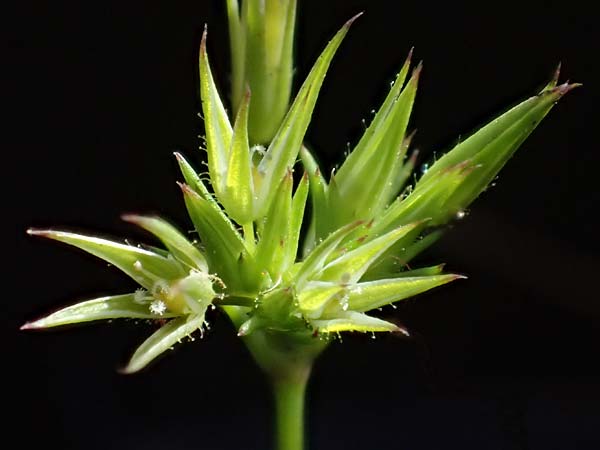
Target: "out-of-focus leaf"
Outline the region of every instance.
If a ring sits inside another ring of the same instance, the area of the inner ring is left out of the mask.
[[[151,313],[147,304],[143,304],[136,302],[134,293],[121,295],[103,297],[78,303],[74,305],[64,308],[38,320],[27,323],[20,328],[23,329],[39,329],[93,321],[125,318],[148,319],[162,319],[176,316],[168,312],[161,315]]]
[[[364,312],[375,309],[388,304],[411,297],[436,287],[464,277],[459,275],[451,274],[426,276],[410,277],[402,277],[394,279],[388,279],[359,283],[355,289],[350,290],[348,301],[349,309],[360,312]]]
[[[29,229],[28,234],[45,237],[66,243],[81,249],[114,265],[147,289],[151,289],[158,280],[173,280],[185,275],[185,271],[181,265],[173,259],[166,258],[148,250],[96,237],[88,236],[62,231]]]
[[[369,332],[386,332],[402,331],[399,327],[389,322],[360,313],[351,311],[343,311],[338,313],[336,318],[323,320],[312,320],[311,323],[320,333],[335,333],[348,331]]]
[[[166,221],[160,218],[135,215],[123,215],[123,220],[133,223],[148,231],[161,240],[175,258],[192,268],[208,272],[208,268],[206,259],[200,250],[194,245],[180,232],[174,227]]]

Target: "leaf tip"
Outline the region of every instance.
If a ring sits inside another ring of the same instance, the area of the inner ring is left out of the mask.
[[[28,228],[26,231],[27,234],[31,236],[37,236],[48,237],[52,234],[50,230],[39,229],[33,228]]]
[[[26,330],[39,329],[43,327],[39,325],[39,321],[34,321],[32,322],[27,322],[21,326],[20,325],[19,330],[23,331]]]
[[[349,29],[350,27],[354,22],[354,21],[360,17],[364,14],[364,11],[361,11],[352,17],[344,24],[344,28]]]

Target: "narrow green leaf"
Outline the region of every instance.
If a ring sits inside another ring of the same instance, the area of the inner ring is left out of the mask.
[[[309,181],[308,174],[305,172],[295,192],[292,200],[291,211],[289,222],[289,234],[287,243],[285,246],[285,255],[284,270],[292,266],[296,260],[298,252],[301,229],[309,190]]]
[[[206,259],[200,250],[193,244],[180,232],[174,227],[166,221],[157,217],[150,217],[135,215],[122,215],[123,220],[137,225],[151,233],[161,240],[175,258],[191,268],[197,269],[208,273],[208,267]]]
[[[223,192],[233,133],[227,114],[217,90],[211,71],[206,49],[207,32],[205,28],[202,38],[200,50],[200,89],[205,125],[209,171],[215,191],[218,197]]]
[[[337,213],[337,225],[359,219],[369,220],[386,206],[389,196],[389,190],[396,173],[404,158],[407,147],[404,143],[405,133],[415,96],[421,68],[420,64],[415,70],[411,79],[390,107],[387,115],[380,125],[378,115],[374,121],[376,132],[371,133],[367,129],[368,138],[360,142],[335,176],[336,190],[332,190],[332,197],[329,201],[333,204],[345,205]],[[386,101],[381,109],[387,109]],[[356,152],[359,156],[351,158]]]
[[[401,272],[405,270],[412,259],[435,243],[443,235],[443,229],[438,229],[434,230],[422,237],[418,236],[422,231],[422,227],[418,227],[411,233],[401,239],[382,255],[379,259],[376,264],[372,265],[362,278],[363,281],[377,280],[377,279],[398,277],[413,271]]]
[[[470,173],[460,187],[453,195],[449,206],[456,211],[465,208],[484,190],[523,142],[552,108],[561,97],[578,85],[563,84],[555,88],[543,92],[536,98],[535,106],[512,123],[508,122],[504,124],[505,128],[499,132],[497,128],[486,130],[480,130],[477,134],[489,135],[494,134],[493,138],[478,152],[473,152],[473,145],[468,145],[466,140],[461,146],[459,154],[464,153],[475,153],[472,158],[473,163],[481,166],[481,169]],[[497,121],[503,121],[501,116]],[[474,139],[475,135],[469,139]]]
[[[352,23],[358,15],[347,22],[333,38],[319,57],[301,88],[283,122],[258,167],[258,172],[262,178],[257,198],[255,217],[265,215],[275,195],[276,187],[285,174],[293,165],[300,150],[305,133],[311,118],[318,94],[330,63],[338,47]]]
[[[419,223],[413,223],[401,227],[360,246],[327,264],[320,273],[318,279],[325,281],[336,281],[344,283],[356,283],[374,262],[390,247],[401,238],[414,229]]]
[[[202,327],[204,320],[204,314],[199,315],[193,315],[177,318],[170,321],[155,332],[137,349],[128,364],[121,372],[129,374],[139,371],[148,365],[151,361],[183,339],[189,336],[194,332]]]
[[[185,275],[185,271],[181,265],[174,260],[159,255],[148,250],[96,237],[88,236],[62,231],[29,229],[28,234],[52,239],[63,242],[81,249],[114,265],[147,289],[151,289],[158,280],[173,280]]]
[[[302,290],[306,281],[312,277],[316,277],[324,265],[327,259],[340,243],[346,237],[354,230],[364,222],[358,221],[340,228],[331,234],[324,240],[316,246],[313,250],[301,264],[296,276],[296,289]]]
[[[381,217],[377,219],[372,229],[377,233],[383,233],[402,224],[429,219],[428,225],[433,226],[446,223],[457,211],[449,207],[448,203],[454,193],[471,172],[480,168],[472,165],[470,160],[440,172],[438,177],[428,179],[424,182],[419,182],[414,190],[405,199],[399,198],[389,206]]]
[[[251,155],[248,140],[248,114],[250,98],[250,93],[248,90],[240,106],[234,127],[232,143],[225,182],[225,187],[221,194],[220,198],[230,217],[241,225],[246,224],[254,220],[253,214],[254,186],[252,174]]]
[[[359,283],[356,288],[349,291],[348,308],[353,311],[366,312],[397,301],[412,297],[433,288],[464,277],[459,275],[451,274],[426,276],[408,277],[403,277],[392,279],[385,279],[374,281]]]
[[[561,97],[574,88],[579,84],[564,84],[547,90],[542,91],[539,95],[529,98],[492,121],[472,135],[438,160],[423,176],[419,182],[425,182],[434,177],[442,171],[458,164],[466,160],[472,160],[475,164],[480,163],[493,162],[490,166],[497,172],[510,157],[522,142],[536,127],[541,120]],[[476,157],[481,153],[482,157]]]
[[[364,133],[359,142],[348,156],[340,168],[337,175],[339,183],[344,184],[357,177],[376,151],[378,142],[382,139],[385,131],[389,126],[390,119],[394,116],[393,109],[394,109],[403,87],[405,79],[409,69],[412,56],[412,49],[402,68],[398,74],[387,96],[369,126]]]
[[[36,321],[27,323],[21,327],[22,330],[31,329],[39,329],[93,321],[125,318],[146,319],[162,319],[176,316],[167,312],[162,315],[155,314],[150,311],[148,304],[143,304],[135,301],[136,293],[120,295],[103,297],[78,303],[74,305],[64,308]]]
[[[320,333],[335,333],[347,331],[370,332],[400,332],[404,331],[395,324],[360,313],[351,311],[341,312],[339,316],[333,319],[323,320],[312,320],[311,323]]]

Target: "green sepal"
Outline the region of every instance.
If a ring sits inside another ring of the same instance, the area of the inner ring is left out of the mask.
[[[285,248],[285,256],[284,269],[291,267],[294,263],[298,255],[298,251],[301,231],[307,199],[309,191],[309,181],[308,174],[305,172],[299,183],[293,196],[291,208],[291,214],[289,220],[289,231],[288,242]]]
[[[173,152],[176,158],[183,176],[186,184],[196,192],[200,196],[211,203],[215,208],[221,210],[214,198],[200,178],[198,174],[185,158],[179,152]]]
[[[122,220],[135,224],[156,236],[167,248],[172,255],[190,268],[201,270],[208,273],[208,267],[206,259],[200,250],[193,244],[180,232],[176,228],[166,221],[161,218],[127,214],[122,216]]]
[[[400,277],[395,279],[385,279],[374,281],[360,283],[353,289],[349,290],[348,307],[351,311],[365,312],[411,297],[436,287],[458,279],[465,278],[464,276],[452,274],[444,274],[446,275]]]
[[[151,290],[158,280],[175,280],[186,274],[181,264],[172,258],[166,258],[158,254],[145,249],[100,238],[61,231],[29,229],[27,234],[53,239],[76,247],[108,262],[121,270],[147,289]]]
[[[203,326],[204,318],[204,314],[185,316],[173,319],[153,333],[149,338],[140,345],[131,358],[127,366],[121,372],[129,375],[142,369],[164,352],[173,347],[174,345],[190,335]]]
[[[126,318],[141,319],[163,319],[177,316],[167,311],[161,315],[152,313],[149,308],[148,304],[144,304],[136,302],[134,293],[121,295],[108,296],[85,301],[66,307],[38,320],[24,324],[21,328],[22,330],[31,329],[40,329],[94,321]]]
[[[403,331],[398,326],[392,323],[360,313],[352,311],[342,311],[336,318],[320,320],[312,320],[311,325],[318,330],[319,333],[336,333],[348,331],[367,332],[394,332]]]
[[[229,216],[239,224],[246,224],[256,219],[253,215],[254,189],[252,170],[251,154],[248,142],[248,112],[250,100],[250,93],[248,90],[240,106],[234,126],[232,144],[229,156],[224,186],[219,197]]]
[[[208,59],[206,48],[207,32],[205,28],[201,41],[199,62],[200,74],[200,89],[205,126],[208,161],[209,170],[214,190],[218,197],[223,193],[233,133],[231,125],[215,84]]]
[[[277,189],[277,194],[265,219],[263,230],[256,248],[255,260],[258,265],[268,271],[273,280],[277,280],[284,269],[284,264],[286,261],[286,248],[289,244],[290,235],[292,194],[293,180],[292,173],[288,172],[281,181]]]
[[[319,273],[318,278],[323,281],[335,281],[349,284],[357,282],[374,262],[389,248],[397,241],[415,228],[420,223],[413,223],[398,228],[387,233],[364,244],[359,246],[329,263]]]
[[[330,63],[336,51],[356,16],[345,24],[329,43],[316,62],[297,95],[289,111],[285,117],[278,131],[258,166],[258,173],[260,178],[258,196],[255,206],[255,217],[265,216],[276,193],[276,187],[285,174],[294,164],[300,150],[304,136],[312,115],[319,91]]]
[[[231,278],[239,272],[238,262],[245,248],[244,241],[234,226],[224,213],[185,184],[180,184],[189,215],[195,227],[206,250],[206,257],[212,270],[220,275],[227,285],[238,277]]]
[[[310,186],[310,194],[312,209],[311,220],[309,227],[303,246],[303,255],[308,255],[312,250],[316,244],[317,236],[325,236],[327,232],[334,220],[331,207],[329,209],[328,193],[328,185],[321,172],[318,164],[311,152],[303,145],[300,151],[300,156],[304,167],[309,176]]]
[[[330,205],[340,205],[336,212],[337,225],[360,219],[369,220],[381,211],[387,204],[390,195],[389,191],[400,167],[404,158],[407,147],[404,142],[406,130],[416,92],[421,66],[418,66],[407,85],[393,102],[390,110],[383,120],[378,113],[373,124],[376,131],[371,134],[367,129],[368,138],[360,141],[357,146],[332,180],[330,184]],[[385,112],[388,98],[382,107]],[[356,152],[357,158],[351,158]]]

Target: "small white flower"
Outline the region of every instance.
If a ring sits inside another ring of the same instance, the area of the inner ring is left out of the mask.
[[[166,312],[167,308],[166,304],[161,300],[154,300],[149,306],[150,311],[154,314],[162,315]]]

